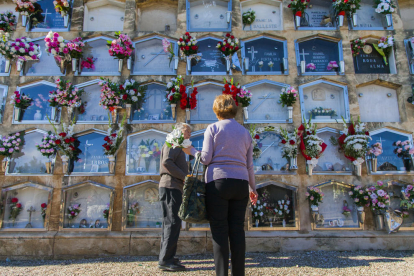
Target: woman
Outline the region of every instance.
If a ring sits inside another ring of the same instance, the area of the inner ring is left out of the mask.
[[[237,113],[237,109],[234,99],[229,95],[220,95],[214,100],[213,109],[219,121],[208,126],[204,135],[203,149],[200,153],[193,147],[182,150],[188,154],[195,155],[199,153],[201,157],[201,163],[208,166],[206,173],[206,206],[212,234],[216,275],[221,276],[228,275],[229,246],[228,241],[230,240],[232,275],[241,276],[245,274],[245,239],[244,224],[245,214],[250,192],[252,204],[256,204],[257,196],[253,166],[253,152],[252,139],[248,131],[233,119]]]

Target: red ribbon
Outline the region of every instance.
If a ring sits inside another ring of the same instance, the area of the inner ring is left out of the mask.
[[[306,151],[306,147],[304,141],[304,132],[305,128],[302,124],[298,129],[298,135],[299,135],[301,139],[300,148],[302,154],[305,158],[306,160],[310,160],[313,158],[305,154]],[[323,153],[327,146],[325,143],[322,143],[321,148],[322,146],[322,151],[321,151],[319,156]]]

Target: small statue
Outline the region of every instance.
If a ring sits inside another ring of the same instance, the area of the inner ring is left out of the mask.
[[[98,218],[95,222],[95,228],[100,228],[101,226],[100,221]]]
[[[80,221],[79,228],[87,228],[87,223],[86,219],[83,219]]]

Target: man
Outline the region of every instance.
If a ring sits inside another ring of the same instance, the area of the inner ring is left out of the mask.
[[[185,176],[187,175],[188,171],[185,154],[181,148],[176,147],[175,149],[171,148],[169,148],[165,143],[161,151],[160,173],[161,179],[159,185],[159,196],[163,212],[163,227],[160,248],[159,263],[158,267],[163,270],[170,271],[185,271],[186,267],[180,264],[178,258],[175,257],[181,225],[181,220],[178,216],[178,212],[182,201],[182,196]],[[191,135],[191,129],[190,125],[183,123],[179,123],[174,126],[183,133],[185,139],[189,139]]]

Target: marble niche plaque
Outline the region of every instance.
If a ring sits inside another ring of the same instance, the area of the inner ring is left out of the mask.
[[[248,31],[248,30],[257,31],[282,30],[283,28],[281,12],[281,2],[273,0],[254,0],[250,1],[244,1],[240,3],[242,8],[241,12],[242,14],[250,10],[255,11],[256,18],[254,22],[250,25],[243,26],[243,30]]]
[[[375,49],[372,44],[368,43],[367,42],[360,54],[353,58],[354,60],[354,68],[356,74],[390,74],[390,60],[387,56],[387,65],[383,58]]]
[[[217,118],[215,114],[212,109],[213,104],[215,97],[222,94],[222,86],[211,84],[208,84],[197,86],[198,92],[196,96],[197,100],[197,107],[190,111],[191,119],[191,123],[212,123],[217,121]]]
[[[325,185],[317,186],[325,195],[322,203],[319,203],[319,221],[315,225],[315,229],[322,229],[333,228],[338,229],[355,228],[359,228],[359,225],[356,206],[354,205],[353,200],[349,195],[349,191],[351,190],[352,186],[344,185],[339,183],[333,182]],[[344,206],[347,206],[351,211],[349,215],[343,214]]]
[[[162,37],[155,37],[137,42],[134,44],[135,50],[132,72],[133,75],[175,75],[176,70],[174,68],[174,60],[172,60],[170,64],[169,56],[170,54],[164,52],[162,44]],[[170,41],[174,48],[176,55],[177,53],[177,46],[175,41]]]
[[[286,169],[287,160],[282,157],[282,137],[275,132],[264,132],[259,135],[261,139],[258,139],[258,145],[261,150],[261,154],[258,158],[254,160],[254,169],[257,174],[279,174],[284,172],[288,172]]]
[[[99,86],[98,80],[93,84],[85,86],[81,84],[79,87],[84,89],[84,92],[81,97],[82,103],[81,107],[77,111],[77,115],[76,119],[78,124],[108,124],[108,116],[110,116],[109,111],[105,109],[99,105],[100,98],[100,94],[101,86]]]
[[[397,95],[397,91],[394,89],[382,86],[376,85],[369,85],[357,88],[358,101],[360,109],[360,117],[362,122],[399,122],[400,120],[399,108]]]
[[[175,31],[177,28],[177,6],[168,4],[165,2],[160,5],[162,3],[155,3],[152,5],[147,4],[138,6],[138,31],[151,32],[164,32]]]
[[[200,39],[197,44],[199,47],[199,55],[201,56],[201,60],[197,61],[194,58],[192,61],[191,75],[226,75],[226,65],[224,56],[216,47],[217,43],[222,40],[217,39],[208,38],[206,39]]]
[[[231,10],[232,4],[231,0],[227,1],[213,0],[202,1],[198,0],[187,0],[187,31],[207,31],[223,31],[223,32],[231,30],[231,19],[229,23],[227,21],[227,12]]]
[[[352,29],[359,30],[376,30],[393,29],[392,26],[387,28],[385,17],[385,15],[375,12],[375,5],[372,0],[362,0],[360,4],[361,6],[357,13],[357,26],[354,27],[351,21],[349,22]]]
[[[244,45],[242,49],[243,53],[243,57],[249,59],[249,68],[245,68],[246,64],[244,64],[244,70],[245,74],[250,75],[256,75],[261,74],[266,75],[277,74],[281,74],[284,72],[283,63],[285,57],[287,57],[287,53],[285,56],[285,42],[269,38],[263,37],[262,38],[251,40],[243,43]]]
[[[84,10],[84,14],[83,31],[123,31],[125,12],[125,3],[120,1],[112,0],[104,0],[102,1],[89,1],[85,3]]]
[[[70,16],[69,19],[69,23],[68,27],[64,27],[64,18],[59,14],[61,13],[56,12],[54,7],[53,0],[43,0],[38,2],[34,4],[35,8],[38,12],[34,15],[30,17],[30,21],[31,31],[36,32],[47,32],[51,30],[55,31],[68,31],[70,24]],[[27,24],[27,30],[29,30],[29,24]]]
[[[105,173],[109,173],[108,158],[104,153],[102,145],[106,143],[104,140],[106,134],[94,132],[88,134],[79,136],[77,137],[80,143],[78,148],[83,152],[79,156],[78,160],[74,162],[72,173],[84,173],[88,174]]]
[[[332,7],[332,1],[328,0],[313,0],[310,4],[306,10],[302,19],[301,18],[301,23],[300,28],[307,29],[336,29],[336,23],[334,19]]]

